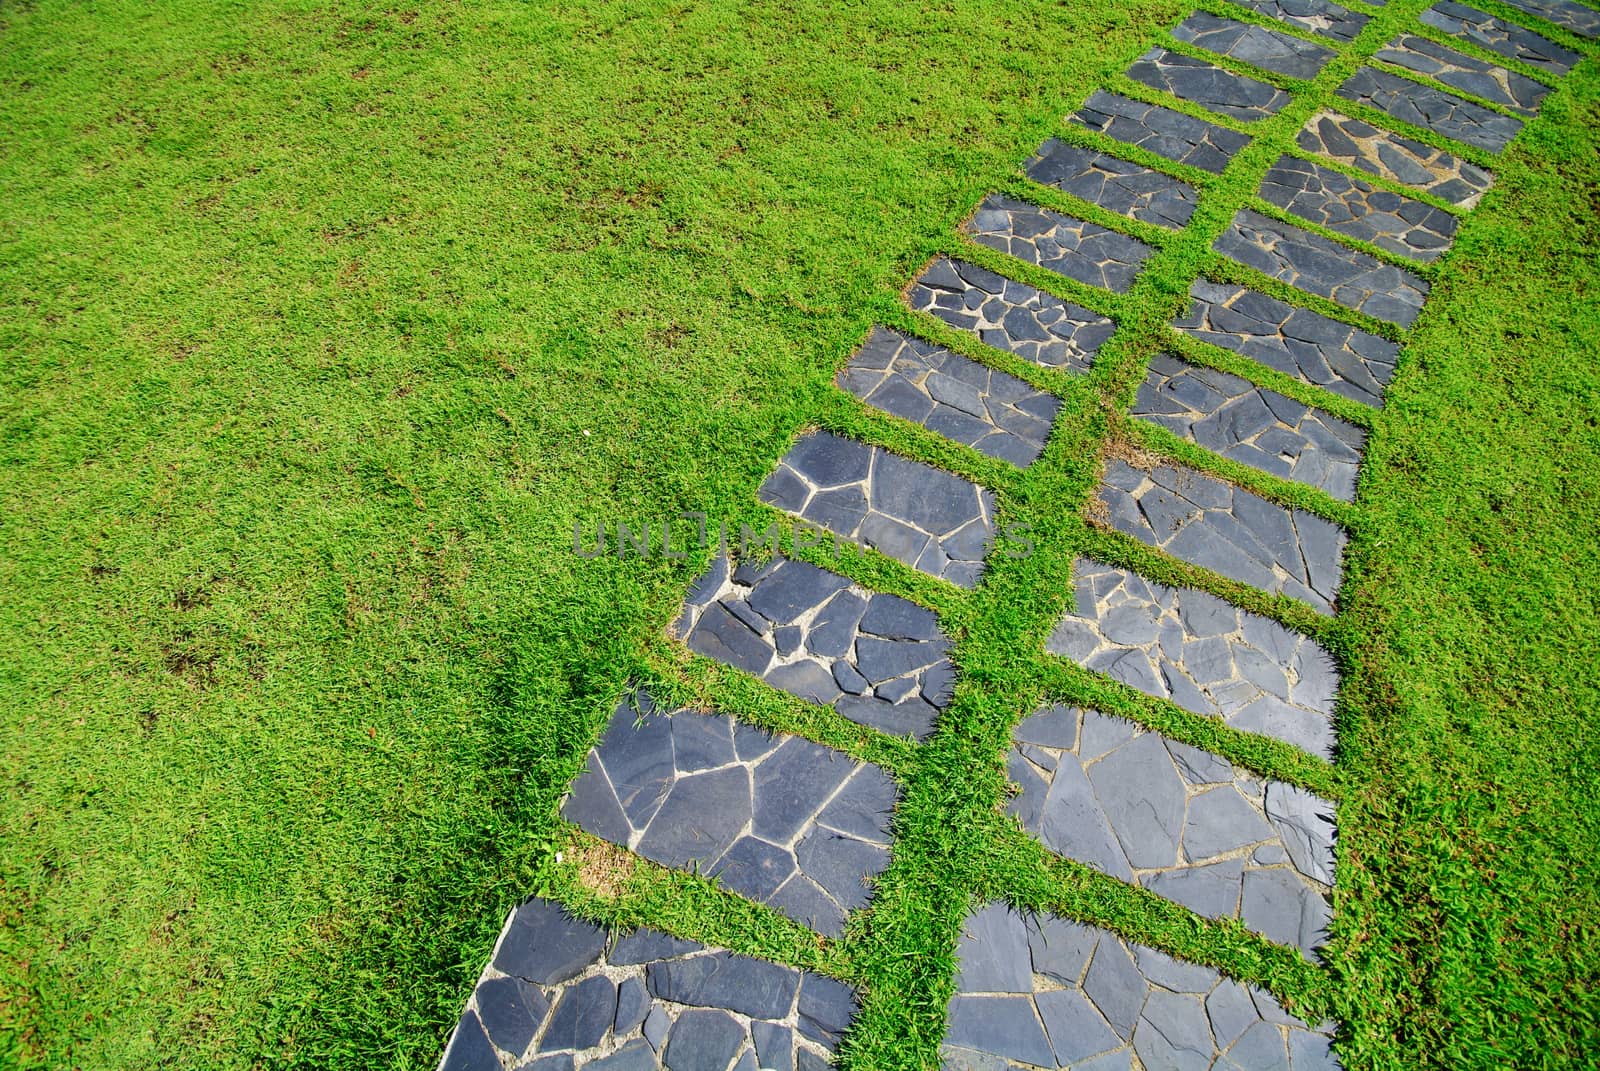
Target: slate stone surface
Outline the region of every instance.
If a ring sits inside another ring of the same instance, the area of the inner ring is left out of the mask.
[[[726,718],[681,709],[665,716],[645,702],[642,716],[628,700],[619,705],[604,738],[590,753],[563,806],[562,815],[592,833],[665,866],[711,876],[732,891],[768,905],[830,937],[842,934],[847,914],[868,902],[868,881],[888,866],[890,845],[889,820],[898,793],[892,780],[875,765],[855,763],[843,754],[797,737],[777,737]]]
[[[1172,229],[1179,229],[1187,223],[1197,203],[1198,193],[1192,185],[1157,171],[1106,154],[1083,148],[1053,138],[1046,141],[1026,167],[1026,173],[1033,181],[1054,187],[1107,209],[1140,221]]]
[[[1528,77],[1480,60],[1422,37],[1402,33],[1376,54],[1375,58],[1424,74],[1448,86],[1530,116],[1536,114],[1543,99],[1550,91],[1549,87]]]
[[[572,918],[559,904],[535,896],[514,909],[441,1060],[440,1071],[502,1071],[508,1067],[558,1071],[684,1071],[825,1066],[857,1009],[853,990],[832,978],[641,929],[611,938],[601,926]],[[584,957],[572,962],[567,952],[581,947]]]
[[[1213,15],[1207,12],[1195,11],[1172,31],[1173,37],[1201,48],[1270,71],[1290,77],[1308,80],[1314,78],[1335,52],[1331,50],[1286,33]]]
[[[1229,71],[1211,62],[1157,46],[1140,56],[1125,73],[1133,80],[1195,104],[1209,111],[1247,122],[1265,118],[1279,111],[1290,99],[1288,93],[1270,84]]]
[[[1311,1026],[1290,1015],[1265,991],[1224,978],[1214,969],[1181,961],[1144,946],[1126,943],[1109,931],[1047,915],[1021,914],[996,901],[968,915],[958,945],[960,971],[940,1055],[944,1071],[1006,1071],[1013,1068],[1080,1068],[1084,1071],[1127,1070],[1136,1058],[1143,1069],[1216,1069],[1220,1071],[1336,1071],[1339,1065],[1330,1048],[1332,1023]]]
[[[1326,0],[1235,0],[1242,6],[1256,11],[1264,15],[1336,40],[1352,41],[1369,20],[1368,16],[1356,13]]]
[[[1108,463],[1097,499],[1108,510],[1110,526],[1171,555],[1258,588],[1300,599],[1329,615],[1342,574],[1342,555],[1347,536],[1337,525],[1301,510],[1289,510],[1233,485],[1185,468],[1163,466],[1147,471],[1115,459]]]
[[[1502,20],[1470,6],[1443,0],[1418,15],[1419,22],[1472,42],[1487,50],[1506,57],[1517,59],[1536,68],[1560,75],[1568,73],[1581,57],[1577,54],[1524,27]]]
[[[1331,758],[1334,744],[1333,711],[1339,676],[1330,655],[1320,644],[1264,617],[1236,607],[1208,593],[1159,585],[1128,571],[1080,558],[1075,562],[1075,609],[1063,616],[1047,642],[1047,650],[1158,698],[1167,699],[1194,713],[1218,717],[1231,727],[1285,741],[1323,758]]]
[[[1268,939],[1299,948],[1308,958],[1325,940],[1330,911],[1327,896],[1334,877],[1334,806],[1299,787],[1258,778],[1221,757],[1139,728],[1133,722],[1056,704],[1034,713],[1016,728],[1008,761],[1009,780],[1020,788],[1007,807],[1026,829],[1054,852],[1160,894],[1210,918],[1232,917]],[[1285,895],[1246,897],[1246,889],[1268,887]]]
[[[763,502],[796,515],[839,536],[873,548],[913,568],[964,587],[975,587],[981,573],[985,552],[994,535],[994,502],[992,493],[954,474],[821,430],[802,436],[757,492]]]
[[[910,287],[906,296],[911,308],[929,313],[960,329],[974,332],[984,343],[1009,352],[1041,366],[1079,372],[1087,369],[1095,353],[1114,332],[1112,321],[1089,310],[968,263],[940,257]]]
[[[1153,252],[1148,245],[1119,232],[999,194],[989,194],[963,228],[975,241],[1085,284],[1120,292],[1129,290],[1144,260]]]
[[[1451,245],[1459,223],[1450,213],[1378,188],[1369,183],[1294,156],[1283,155],[1267,173],[1260,189],[1260,196],[1296,216],[1402,256],[1424,263],[1437,259]]]
[[[1220,254],[1307,292],[1329,298],[1341,305],[1405,327],[1414,323],[1428,292],[1428,283],[1415,275],[1300,228],[1284,224],[1248,209],[1242,209],[1212,247]]]
[[[1431,194],[1465,208],[1473,208],[1493,182],[1492,174],[1449,153],[1334,112],[1321,112],[1311,118],[1297,136],[1299,148]]]
[[[1365,436],[1361,428],[1224,372],[1187,363],[1164,353],[1153,357],[1145,381],[1141,384],[1130,415],[1164,426],[1185,439],[1221,455],[1278,476],[1312,485],[1343,501],[1353,501]]]
[[[1362,67],[1336,90],[1337,96],[1373,107],[1397,119],[1493,153],[1500,153],[1522,128],[1522,122],[1461,98],[1372,67]]]
[[[1124,96],[1101,90],[1094,93],[1080,110],[1069,117],[1072,122],[1105,133],[1115,140],[1141,147],[1157,155],[1214,173],[1221,173],[1233,155],[1250,142],[1249,136],[1173,110],[1133,100]]]
[[[1174,328],[1197,339],[1236,352],[1293,377],[1372,406],[1381,407],[1383,390],[1393,376],[1398,345],[1343,323],[1244,288],[1200,280],[1191,285],[1191,305],[1187,313],[1173,321]]]
[[[1508,6],[1544,19],[1582,37],[1593,39],[1600,36],[1600,11],[1570,0],[1505,0]]]
[[[835,380],[840,387],[878,409],[919,424],[985,454],[1025,468],[1043,452],[1061,400],[1014,377],[971,360],[945,348],[877,325]]]
[[[888,733],[926,738],[937,715],[949,702],[956,672],[947,657],[949,645],[933,612],[894,595],[869,592],[840,575],[803,562],[779,558],[763,565],[742,564],[733,569],[724,555],[693,586],[673,631],[696,651],[753,674],[781,690],[819,704],[831,705],[846,718]]]

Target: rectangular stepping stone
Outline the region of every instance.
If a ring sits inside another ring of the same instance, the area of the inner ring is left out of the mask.
[[[591,750],[561,809],[563,816],[591,833],[667,867],[706,875],[735,893],[767,905],[831,938],[843,933],[847,915],[869,901],[868,883],[889,865],[890,815],[899,794],[893,781],[878,767],[853,761],[844,754],[794,736],[775,736],[727,718],[682,709],[663,715],[645,696],[637,709],[627,698],[620,703],[601,742]]]
[[[1115,458],[1108,463],[1097,500],[1108,510],[1110,526],[1170,555],[1257,588],[1303,600],[1324,614],[1330,614],[1341,578],[1345,532],[1331,522],[1301,510],[1281,507],[1239,487],[1186,468],[1159,466],[1147,472]]]
[[[936,716],[949,702],[956,673],[947,656],[949,645],[933,612],[892,594],[869,592],[840,575],[797,560],[775,558],[764,564],[742,563],[733,569],[727,556],[719,556],[691,589],[674,631],[691,649],[756,676],[782,691],[821,705],[832,705],[843,717],[886,733],[924,738],[931,733]]]
[[[964,587],[973,588],[981,575],[984,555],[995,534],[993,493],[953,474],[829,432],[815,432],[802,437],[758,490],[761,501],[793,514],[839,536],[873,548],[913,568]]]
[[[1314,78],[1334,55],[1333,51],[1292,35],[1263,27],[1219,17],[1203,11],[1196,11],[1172,31],[1172,37],[1211,52],[1289,77],[1307,80]]]
[[[1118,141],[1139,147],[1170,160],[1220,174],[1231,158],[1251,140],[1248,136],[1167,108],[1145,103],[1102,90],[1094,93],[1080,110],[1068,118],[1076,124],[1101,132]]]
[[[1140,56],[1125,73],[1133,80],[1214,112],[1243,121],[1255,121],[1276,113],[1290,100],[1288,93],[1272,85],[1229,71],[1210,62],[1157,46]]]
[[[1055,705],[1037,711],[1015,729],[1008,764],[1009,780],[1020,788],[1007,809],[1051,851],[1147,889],[1211,919],[1238,918],[1246,928],[1276,942],[1298,948],[1309,960],[1325,941],[1331,912],[1327,898],[1335,877],[1333,804],[1293,785],[1259,778],[1221,757],[1095,711]]]
[[[1399,347],[1396,343],[1313,312],[1245,288],[1213,283],[1202,278],[1190,286],[1192,302],[1187,313],[1173,322],[1173,328],[1201,341],[1230,350],[1302,381],[1375,407],[1381,407],[1384,389],[1393,377]]]
[[[1579,36],[1592,39],[1600,36],[1600,11],[1570,0],[1504,0],[1510,7],[1544,19]]]
[[[1493,183],[1492,174],[1449,153],[1334,112],[1324,111],[1312,117],[1296,137],[1301,149],[1433,195],[1470,210]]]
[[[1114,332],[1114,324],[1108,318],[1039,290],[968,263],[940,257],[907,290],[907,300],[912,310],[928,312],[958,329],[974,332],[982,342],[1044,367],[1077,373],[1087,370],[1095,354]]]
[[[1522,128],[1522,121],[1496,112],[1461,98],[1372,67],[1362,67],[1335,91],[1339,97],[1375,108],[1397,119],[1492,153],[1500,153]]]
[[[1424,264],[1439,258],[1451,245],[1459,223],[1454,215],[1431,206],[1378,188],[1369,183],[1294,156],[1282,155],[1264,178],[1259,194],[1267,201],[1296,216]]]
[[[1536,114],[1543,99],[1551,90],[1544,84],[1500,66],[1488,63],[1415,35],[1401,34],[1376,54],[1375,58],[1421,73],[1453,88],[1529,116]]]
[[[1444,0],[1427,9],[1418,16],[1421,23],[1472,42],[1488,51],[1526,63],[1533,67],[1564,76],[1582,58],[1577,53],[1562,47],[1533,31],[1495,17],[1469,6]]]
[[[502,1071],[509,1067],[569,1071],[578,1066],[595,1071],[652,1071],[657,1068],[825,1068],[857,1011],[856,995],[849,986],[826,976],[700,944],[645,927],[612,936],[600,925],[572,917],[556,902],[534,896],[512,911],[445,1050],[438,1071]]]
[[[977,242],[1079,282],[1118,292],[1127,292],[1152,249],[1148,245],[1116,231],[998,194],[989,194],[963,228]]]
[[[1169,175],[1096,151],[1083,148],[1053,138],[1044,142],[1036,156],[1026,165],[1026,174],[1033,181],[1060,189],[1072,195],[1133,219],[1170,229],[1180,229],[1187,223],[1197,203],[1198,194],[1194,187]]]
[[[1224,372],[1189,364],[1159,352],[1152,360],[1146,379],[1140,387],[1130,415],[1161,425],[1181,437],[1228,458],[1280,477],[1312,485],[1345,502],[1353,501],[1365,436],[1361,428]]]
[[[1213,244],[1214,251],[1306,292],[1328,298],[1341,305],[1407,328],[1415,321],[1430,286],[1416,275],[1297,227],[1284,224],[1246,208],[1237,214],[1230,226]]]
[[[1311,1025],[1288,1014],[1268,992],[1224,978],[1216,969],[1178,960],[1146,946],[1127,943],[1112,932],[1050,915],[1023,914],[995,901],[968,915],[958,942],[959,972],[941,1050],[942,1071],[1003,1071],[1014,1068],[1080,1068],[1087,1071],[1214,1068],[1218,1071],[1337,1071],[1339,1064],[1331,1048],[1334,1023]]]
[[[1332,719],[1339,676],[1331,655],[1316,641],[1289,630],[1271,619],[1239,608],[1207,592],[1159,585],[1128,571],[1080,558],[1075,563],[1075,603],[1047,640],[1047,650],[1154,697],[1168,700],[1193,713],[1219,718],[1230,727],[1280,740],[1331,760],[1335,741]]]
[[[1357,36],[1369,20],[1368,16],[1354,12],[1325,0],[1235,0],[1238,4],[1267,16],[1336,40],[1351,41]]]

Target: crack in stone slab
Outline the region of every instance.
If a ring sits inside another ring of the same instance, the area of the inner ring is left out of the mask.
[[[877,325],[835,380],[841,388],[880,410],[911,421],[990,456],[1024,467],[1036,460],[1046,444],[1061,403],[1056,396],[937,345]]]
[[[1009,780],[1019,788],[1007,810],[1051,851],[1157,893],[1209,918],[1238,918],[1249,929],[1279,943],[1297,947],[1309,960],[1324,941],[1331,912],[1327,899],[1334,877],[1334,805],[1294,785],[1258,778],[1221,757],[1140,728],[1132,722],[1058,704],[1038,710],[1015,729],[1008,761]]]
[[[1461,98],[1372,67],[1362,67],[1339,87],[1335,93],[1342,98],[1367,105],[1398,119],[1492,153],[1499,154],[1523,127],[1522,121],[1496,112]]]
[[[1140,387],[1130,415],[1161,425],[1181,437],[1218,454],[1272,474],[1314,486],[1343,501],[1352,501],[1366,433],[1358,427],[1222,371],[1189,364],[1167,354],[1157,354],[1152,360],[1145,380]]]
[[[1267,16],[1330,38],[1347,42],[1354,40],[1369,20],[1369,16],[1354,12],[1325,0],[1235,0],[1238,4]]]
[[[1132,80],[1195,104],[1212,112],[1248,122],[1266,118],[1280,110],[1291,99],[1288,93],[1270,84],[1229,71],[1211,62],[1157,46],[1140,56],[1125,73]]]
[[[1126,293],[1152,250],[1148,245],[1119,232],[999,194],[989,194],[963,229],[977,242],[1085,284]]]
[[[1332,720],[1339,677],[1330,653],[1314,640],[1291,631],[1271,619],[1246,611],[1204,591],[1172,588],[1149,581],[1129,571],[1081,558],[1075,561],[1075,609],[1065,614],[1047,641],[1046,650],[1157,698],[1169,700],[1193,713],[1220,718],[1230,727],[1282,740],[1319,757],[1331,759],[1335,741]]]
[[[913,310],[929,312],[954,327],[975,333],[982,342],[1044,367],[1079,373],[1087,369],[1095,354],[1114,332],[1114,324],[1108,318],[1039,290],[968,263],[940,257],[907,290],[907,301]]]
[[[1418,36],[1401,34],[1379,51],[1374,58],[1395,64],[1428,76],[1448,86],[1530,116],[1535,115],[1551,88],[1533,79],[1496,65],[1490,64]]]
[[[1523,12],[1542,18],[1579,36],[1592,39],[1600,37],[1600,12],[1572,0],[1504,0],[1507,5]]]
[[[1262,198],[1300,218],[1420,262],[1432,262],[1451,246],[1459,221],[1449,213],[1419,201],[1409,199],[1309,161],[1285,153],[1267,173],[1259,191]]]
[[[783,1068],[789,1071],[824,1071],[858,1008],[852,988],[823,975],[706,946],[645,927],[614,936],[599,925],[572,917],[557,902],[535,897],[513,909],[447,1046],[438,1071],[502,1071],[511,1066],[549,1071],[651,1071],[658,1068]]]
[[[1449,153],[1333,112],[1323,111],[1312,117],[1296,137],[1299,148],[1423,191],[1469,209],[1476,206],[1484,192],[1494,183],[1492,174]]]
[[[1219,55],[1223,55],[1259,68],[1294,78],[1308,80],[1314,78],[1335,53],[1331,50],[1294,36],[1263,27],[1219,17],[1203,11],[1195,11],[1172,31],[1173,37]]]
[[[1075,196],[1127,217],[1170,229],[1180,229],[1189,221],[1199,196],[1194,186],[1157,171],[1109,155],[1051,138],[1046,141],[1026,166],[1026,174],[1032,181],[1055,187]]]
[[[1424,24],[1470,41],[1487,50],[1558,75],[1566,75],[1581,58],[1578,53],[1569,50],[1528,29],[1492,16],[1470,6],[1445,0],[1423,11],[1417,18]]]
[[[1170,160],[1220,174],[1234,154],[1250,142],[1249,136],[1177,111],[1137,101],[1118,94],[1097,90],[1079,110],[1069,117],[1069,121],[1106,134],[1117,141],[1137,146]]]

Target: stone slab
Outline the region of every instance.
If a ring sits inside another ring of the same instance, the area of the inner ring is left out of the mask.
[[[1196,11],[1174,29],[1171,34],[1176,39],[1259,68],[1289,77],[1306,80],[1314,78],[1334,55],[1333,51],[1298,37],[1268,28],[1219,17],[1205,11]]]
[[[989,194],[962,228],[977,242],[1079,282],[1118,292],[1127,292],[1152,249],[1140,241],[1110,229],[999,194]]]
[[[1577,53],[1562,47],[1529,29],[1500,19],[1464,4],[1443,0],[1422,12],[1418,17],[1421,23],[1469,41],[1490,52],[1526,63],[1533,67],[1559,75],[1566,75],[1581,58]]]
[[[1375,58],[1425,75],[1453,88],[1529,116],[1535,115],[1550,89],[1544,84],[1500,66],[1488,63],[1416,35],[1400,34],[1376,54]]]
[[[1269,84],[1225,69],[1208,61],[1157,46],[1140,56],[1125,73],[1132,80],[1194,104],[1211,112],[1247,122],[1266,118],[1280,110],[1290,99],[1288,92]]]
[[[1326,0],[1234,0],[1242,6],[1287,23],[1323,36],[1342,41],[1352,41],[1369,20],[1369,16],[1357,13]]]
[[[1503,0],[1510,7],[1546,20],[1576,35],[1591,39],[1600,38],[1600,11],[1572,0]]]
[[[1337,113],[1325,111],[1313,116],[1297,136],[1297,144],[1301,149],[1433,195],[1464,208],[1474,208],[1493,181],[1492,174],[1449,153]]]
[[[1376,109],[1397,119],[1492,153],[1500,153],[1522,128],[1522,121],[1499,113],[1456,96],[1372,67],[1362,67],[1335,91],[1338,96]]]
[[[1378,188],[1362,180],[1294,156],[1283,155],[1267,173],[1259,190],[1261,197],[1293,215],[1415,261],[1429,263],[1441,256],[1451,245],[1459,224],[1455,216],[1433,206]]]
[[[1138,221],[1178,230],[1187,223],[1197,203],[1198,193],[1193,186],[1171,176],[1106,154],[1080,147],[1053,138],[1046,141],[1026,166],[1026,173],[1033,181],[1058,188],[1072,195]]]
[[[1094,93],[1081,109],[1068,118],[1076,124],[1099,131],[1120,142],[1138,146],[1159,156],[1213,173],[1222,173],[1231,157],[1251,141],[1248,135],[1172,110],[1101,90]]]

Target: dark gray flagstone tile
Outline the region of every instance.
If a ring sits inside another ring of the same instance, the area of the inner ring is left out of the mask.
[[[1284,508],[1231,484],[1182,467],[1160,466],[1146,472],[1115,458],[1108,463],[1098,496],[1113,528],[1173,556],[1260,589],[1303,600],[1322,613],[1330,613],[1341,578],[1345,533],[1336,524],[1303,511]]]
[[[599,925],[574,919],[557,902],[534,897],[513,910],[440,1062],[440,1071],[504,1071],[505,1067],[597,1071],[647,1071],[703,1068],[809,1068],[825,1066],[856,1012],[855,992],[835,979],[764,960],[742,956],[645,928],[612,937]]]
[[[791,695],[834,708],[844,717],[887,733],[926,738],[937,715],[948,703],[956,674],[947,656],[949,645],[933,612],[894,595],[869,592],[840,575],[803,562],[779,558],[764,565],[742,564],[735,568],[721,555],[691,589],[674,631],[691,649],[750,673]]]
[[[1570,0],[1504,0],[1510,7],[1544,19],[1577,35],[1592,39],[1600,36],[1600,11]]]
[[[835,380],[839,386],[874,407],[919,424],[985,454],[1024,467],[1035,461],[1045,446],[1060,405],[1059,399],[1014,377],[971,360],[939,346],[877,325]]]
[[[1016,727],[1008,760],[1009,780],[1019,788],[1007,807],[1027,831],[1056,853],[1128,882],[1134,882],[1210,918],[1240,918],[1247,928],[1280,943],[1296,946],[1309,957],[1325,940],[1330,911],[1327,896],[1334,879],[1334,806],[1297,786],[1258,778],[1221,757],[1139,728],[1132,722],[1059,704],[1038,711]],[[1282,895],[1247,899],[1246,888],[1265,888],[1264,881]]]
[[[1077,1068],[1086,1071],[1127,1070],[1137,1058],[1141,1067],[1230,1071],[1337,1071],[1339,1064],[1331,1049],[1332,1022],[1312,1026],[1290,1015],[1265,991],[1229,980],[1212,968],[1177,960],[1147,946],[1128,943],[1109,931],[1049,915],[1023,914],[995,901],[968,915],[958,945],[960,970],[941,1049],[942,1071],[1008,1071],[1015,1068]]]
[[[1459,221],[1450,213],[1378,188],[1369,183],[1297,157],[1284,154],[1263,179],[1260,196],[1300,218],[1420,262],[1431,262],[1444,253],[1452,243]]]
[[[1119,292],[1127,292],[1152,249],[1142,242],[1107,228],[998,194],[988,195],[964,228],[977,242],[1080,282]]]
[[[1047,642],[1047,651],[1198,714],[1217,717],[1233,728],[1284,741],[1320,757],[1331,758],[1335,741],[1332,719],[1339,677],[1331,656],[1320,644],[1260,615],[1238,608],[1208,593],[1156,584],[1128,571],[1080,558],[1075,562],[1075,608],[1064,615]]]
[[[1365,435],[1361,428],[1227,373],[1189,364],[1164,353],[1154,356],[1130,415],[1164,426],[1185,439],[1221,455],[1280,477],[1312,485],[1343,501],[1353,501]]]
[[[984,555],[994,536],[994,502],[992,493],[956,475],[826,431],[803,435],[757,492],[763,502],[800,517],[843,538],[868,546],[919,570],[966,588],[975,586],[981,574]]]
[[[1492,174],[1449,153],[1333,112],[1322,112],[1312,117],[1296,137],[1299,148],[1431,194],[1465,208],[1474,208],[1493,181]]]
[[[1197,339],[1233,351],[1300,380],[1366,404],[1381,407],[1383,391],[1393,375],[1398,345],[1343,323],[1244,288],[1201,280],[1191,285],[1192,303],[1187,313],[1173,322],[1174,328]]]
[[[1405,327],[1414,323],[1428,292],[1428,283],[1415,275],[1310,232],[1244,209],[1236,215],[1231,225],[1212,245],[1218,253],[1306,292],[1328,298],[1341,305]]]
[[[605,735],[591,753],[562,806],[562,815],[597,836],[627,848],[663,866],[707,875],[732,891],[766,904],[830,937],[842,934],[848,913],[868,902],[868,883],[889,864],[890,816],[898,795],[894,782],[880,769],[799,737],[775,736],[726,718],[683,709],[664,716],[646,701],[639,710],[626,698],[617,708]]]
[[[1565,75],[1581,58],[1577,53],[1562,47],[1531,30],[1497,18],[1470,6],[1445,0],[1427,9],[1418,16],[1420,22],[1472,42],[1489,51],[1559,75]]]
[[[984,343],[1009,352],[1041,366],[1079,372],[1087,369],[1095,353],[1114,332],[1113,321],[1082,307],[968,263],[940,257],[909,288],[906,299],[913,310],[926,311],[957,328],[975,333]]]
[[[1238,4],[1267,16],[1336,40],[1352,41],[1369,20],[1368,16],[1354,12],[1326,0],[1235,0]]]
[[[1543,99],[1551,90],[1544,84],[1499,66],[1482,61],[1419,36],[1401,34],[1376,54],[1376,59],[1392,63],[1425,75],[1453,88],[1530,116],[1536,114]]]
[[[1294,78],[1309,80],[1315,77],[1335,52],[1292,35],[1263,27],[1219,17],[1203,11],[1195,11],[1171,32],[1175,38],[1203,49],[1270,71]]]
[[[1360,69],[1336,90],[1337,96],[1373,107],[1397,119],[1493,153],[1500,153],[1522,128],[1522,122],[1466,100],[1376,68],[1365,67]]]
[[[1233,155],[1250,142],[1249,136],[1167,108],[1148,104],[1102,90],[1094,93],[1080,110],[1069,117],[1070,121],[1101,132],[1118,141],[1140,147],[1157,155],[1214,173],[1221,173]]]
[[[1290,100],[1289,94],[1274,86],[1227,70],[1207,61],[1157,46],[1146,52],[1125,72],[1131,79],[1217,113],[1243,121],[1259,120],[1276,113]]]
[[[1193,186],[1157,171],[1096,151],[1083,148],[1053,138],[1046,141],[1026,167],[1028,177],[1038,183],[1051,186],[1130,218],[1171,229],[1178,229],[1187,224],[1199,196]]]

